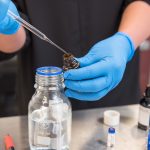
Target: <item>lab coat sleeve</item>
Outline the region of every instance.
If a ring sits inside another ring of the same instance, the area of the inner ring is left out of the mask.
[[[25,30],[26,34],[26,40],[24,46],[18,51],[14,53],[8,54],[1,52],[0,53],[0,61],[6,60],[12,58],[13,57],[22,51],[26,50],[28,46],[29,46],[31,41],[31,37],[29,31]],[[23,0],[15,0],[12,2],[14,2],[20,14],[20,16],[28,22],[29,22],[29,20],[26,14],[25,9],[25,5]]]

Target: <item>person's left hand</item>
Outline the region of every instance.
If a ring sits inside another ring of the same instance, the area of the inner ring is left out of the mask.
[[[123,33],[119,32],[117,33],[111,37],[99,42],[92,47],[88,54],[81,58],[77,58],[80,64],[80,68],[78,69],[73,69],[68,71],[64,73],[65,83],[66,87],[68,88],[65,92],[66,96],[81,100],[87,100],[91,101],[98,100],[103,97],[114,88],[117,86],[122,79],[126,66],[127,62],[131,59],[134,53],[134,47],[130,37]]]

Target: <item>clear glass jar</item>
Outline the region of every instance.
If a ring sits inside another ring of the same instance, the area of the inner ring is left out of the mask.
[[[33,150],[69,150],[71,138],[71,128],[72,116],[71,105],[68,99],[64,94],[64,81],[62,69],[61,69],[57,67],[41,67],[43,68],[38,68],[36,74],[36,82],[35,86],[36,90],[29,104],[28,112],[29,134],[29,139],[30,149]]]

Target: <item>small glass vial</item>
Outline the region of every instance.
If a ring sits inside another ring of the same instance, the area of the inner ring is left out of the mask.
[[[145,91],[144,96],[141,100],[140,103],[139,109],[139,113],[138,128],[139,128],[143,130],[147,130],[148,128],[149,122],[150,108],[150,85],[148,85]]]
[[[115,128],[110,127],[108,130],[108,136],[107,143],[107,147],[112,148],[116,147],[115,146],[115,139],[116,133]]]
[[[64,94],[64,83],[63,85],[64,80],[63,76],[62,69],[61,69],[57,67],[41,67],[43,68],[38,68],[36,74],[36,82],[35,86],[36,90],[29,104],[28,112],[29,134],[29,139],[30,149],[33,150],[70,150],[71,130],[71,124],[72,116],[71,105],[68,99]]]

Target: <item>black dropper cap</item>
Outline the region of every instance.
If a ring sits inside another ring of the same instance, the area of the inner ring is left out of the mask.
[[[141,104],[145,107],[150,109],[150,85],[147,85],[147,86],[144,93],[144,97],[141,99],[140,104]]]
[[[145,91],[145,96],[146,98],[150,98],[150,85],[147,85],[147,87]]]

